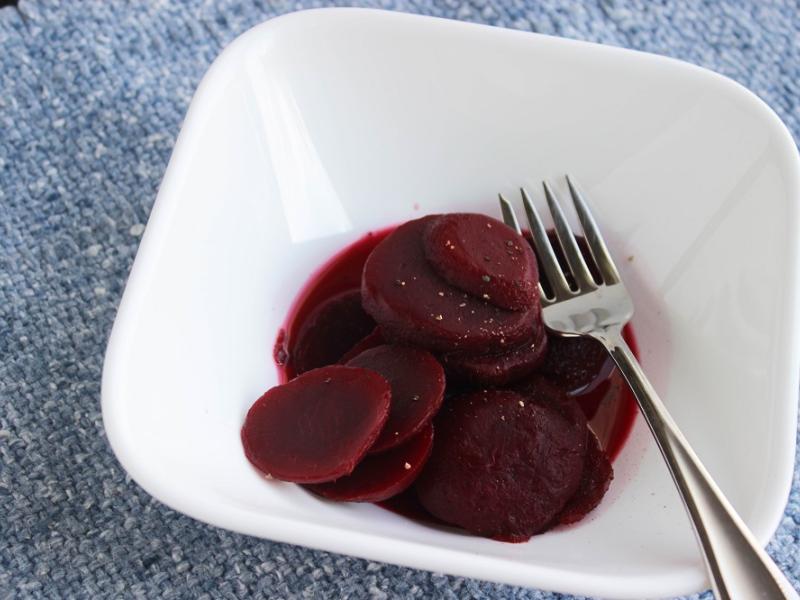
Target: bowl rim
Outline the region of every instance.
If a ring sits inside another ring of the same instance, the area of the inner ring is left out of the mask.
[[[675,59],[635,50],[436,17],[365,8],[322,8],[293,12],[262,22],[238,36],[219,54],[201,80],[189,106],[132,267],[109,338],[102,374],[101,401],[104,430],[115,456],[133,479],[148,493],[171,508],[211,525],[250,535],[427,570],[440,570],[468,577],[577,594],[632,598],[654,595],[654,590],[670,590],[670,594],[687,594],[707,588],[706,580],[690,567],[661,577],[646,575],[625,578],[624,589],[613,575],[592,573],[576,577],[573,571],[527,563],[525,570],[505,559],[448,548],[436,548],[436,556],[430,556],[431,547],[421,542],[394,540],[391,545],[374,544],[385,537],[357,531],[341,537],[339,528],[260,513],[258,522],[249,520],[250,511],[230,506],[222,507],[204,498],[189,498],[156,475],[141,461],[127,432],[118,400],[130,341],[140,313],[143,297],[152,282],[154,268],[177,208],[173,192],[187,174],[186,164],[200,128],[198,122],[208,111],[221,82],[233,76],[227,69],[246,48],[291,22],[336,19],[341,17],[365,19],[434,20],[446,27],[470,29],[483,36],[523,36],[569,47],[650,61],[657,65],[694,71],[722,83],[731,93],[747,99],[769,127],[770,138],[778,141],[781,155],[789,167],[783,175],[794,202],[791,209],[796,222],[800,197],[800,155],[788,129],[769,106],[744,86],[716,72]],[[781,494],[774,497],[769,508],[775,515],[768,531],[755,534],[764,545],[779,526],[791,490],[797,423],[797,391],[800,381],[800,311],[794,310],[787,325],[793,340],[778,372],[787,374],[787,386],[796,391],[793,402],[787,404],[786,434],[791,446],[783,456]],[[800,235],[794,234],[792,255],[787,257],[787,277],[793,278],[789,301],[794,306],[800,305]]]

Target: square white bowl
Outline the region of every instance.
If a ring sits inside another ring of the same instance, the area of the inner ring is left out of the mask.
[[[278,380],[271,358],[272,344],[296,292],[323,259],[370,230],[433,212],[467,210],[497,214],[495,195],[571,173],[579,179],[592,201],[636,303],[635,325],[645,369],[702,460],[760,541],[766,542],[778,524],[789,492],[794,455],[798,380],[798,207],[800,172],[796,147],[776,115],[751,93],[726,78],[685,63],[628,50],[444,20],[376,11],[338,9],[297,13],[267,22],[238,37],[213,64],[193,99],[132,270],[109,343],[103,377],[103,414],[108,437],[122,465],[143,488],[166,504],[197,519],[243,533],[432,570],[573,593],[630,598],[674,595],[702,589],[707,583],[687,518],[641,418],[615,465],[616,478],[602,505],[585,522],[513,545],[445,531],[408,521],[374,506],[327,503],[290,484],[266,482],[247,464],[240,446],[239,429],[250,403]]]

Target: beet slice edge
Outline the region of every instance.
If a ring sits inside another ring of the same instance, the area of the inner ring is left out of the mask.
[[[362,279],[362,301],[364,309],[377,321],[387,341],[410,344],[437,351],[501,351],[525,340],[529,335],[535,320],[534,310],[510,311],[498,308],[484,299],[474,297],[451,286],[434,272],[424,255],[421,238],[424,228],[435,215],[404,223],[377,245],[366,261]]]
[[[296,374],[301,374],[312,369],[334,364],[355,344],[375,328],[375,322],[362,308],[360,290],[354,289],[334,295],[316,307],[309,315],[293,340],[289,340],[289,364]]]
[[[449,378],[474,386],[505,386],[516,382],[532,374],[543,361],[547,350],[548,338],[540,315],[531,338],[503,353],[475,354],[461,352],[453,353],[444,353],[440,358]]]
[[[487,299],[493,304],[506,310],[525,310],[534,307],[538,301],[538,271],[536,257],[528,241],[502,222],[483,214],[467,213],[453,213],[442,215],[428,223],[423,235],[423,242],[425,254],[436,273],[453,286],[474,296]]]
[[[437,436],[430,459],[415,485],[421,504],[433,516],[477,534],[506,541],[521,542],[545,530],[578,488],[583,470],[587,429],[585,418],[575,401],[544,379],[531,393],[523,394],[508,390],[490,390],[470,393],[448,400],[436,420]]]
[[[385,451],[405,442],[424,427],[438,411],[442,403],[445,387],[444,370],[432,354],[422,349],[396,345],[383,345],[367,350],[350,360],[346,365],[374,370],[389,382],[392,395],[388,418],[380,435],[369,451],[372,453]]]
[[[383,377],[371,370],[337,365],[319,368],[305,373],[285,384],[271,388],[253,404],[247,414],[241,432],[241,437],[246,457],[261,472],[276,479],[301,483],[314,483],[334,480],[351,472],[377,439],[388,417],[391,393],[389,384]]]
[[[331,482],[305,486],[311,491],[330,500],[357,502],[381,502],[405,491],[416,479],[429,457],[433,443],[434,431],[432,424],[427,424],[423,429],[403,444],[381,453],[369,455],[360,462],[351,474]]]

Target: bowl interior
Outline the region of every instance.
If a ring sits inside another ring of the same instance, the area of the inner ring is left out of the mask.
[[[774,531],[786,500],[792,469],[796,409],[797,157],[785,128],[759,100],[728,80],[682,63],[629,51],[434,19],[369,11],[339,10],[303,13],[268,22],[240,37],[212,66],[195,97],[160,192],[115,324],[104,373],[104,416],[110,440],[123,465],[145,489],[168,504],[201,520],[247,533],[426,568],[572,592],[633,597],[686,593],[704,585],[702,566],[680,502],[641,418],[615,466],[617,476],[603,504],[585,522],[513,546],[414,523],[370,505],[338,505],[319,500],[293,485],[264,481],[244,460],[238,431],[250,403],[277,380],[271,356],[273,342],[296,292],[326,257],[370,230],[430,213],[459,210],[497,214],[496,192],[517,198],[520,184],[537,193],[546,177],[564,194],[562,176],[566,171],[582,182],[633,296],[643,364],[679,425],[731,501],[762,542]]]

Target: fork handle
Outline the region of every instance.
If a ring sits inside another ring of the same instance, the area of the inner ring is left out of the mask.
[[[709,578],[716,598],[720,600],[751,600],[796,599],[800,597],[776,565],[756,540],[712,479],[673,420],[644,373],[636,358],[622,337],[620,329],[593,335],[604,344],[634,393],[642,413],[668,466],[670,473],[676,484],[703,552]]]

